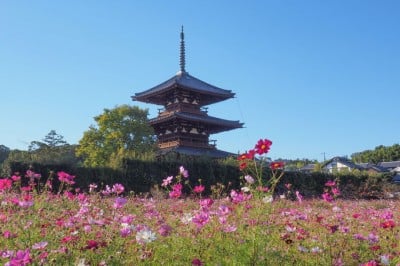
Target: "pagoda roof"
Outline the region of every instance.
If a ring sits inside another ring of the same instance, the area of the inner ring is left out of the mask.
[[[229,90],[222,89],[213,85],[207,83],[195,77],[190,75],[184,71],[179,71],[176,75],[164,82],[148,90],[135,94],[132,98],[133,101],[138,101],[157,104],[164,105],[166,101],[166,94],[171,92],[172,90],[179,89],[189,91],[196,93],[201,96],[201,100],[200,105],[202,106],[207,105],[235,97],[233,96],[236,94]]]
[[[149,121],[151,125],[167,122],[172,120],[179,119],[187,121],[196,122],[204,124],[208,126],[210,134],[212,134],[243,127],[243,124],[238,121],[227,120],[206,115],[202,115],[184,112],[176,111],[167,116],[159,117],[154,118]]]
[[[173,147],[159,150],[159,154],[164,155],[172,152],[193,156],[205,156],[213,158],[224,158],[232,156],[237,156],[236,154],[220,150],[213,148],[209,149],[205,148],[198,148],[182,146],[176,146],[178,147]]]

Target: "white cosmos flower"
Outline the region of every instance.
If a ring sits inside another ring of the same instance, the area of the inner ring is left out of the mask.
[[[269,196],[266,196],[261,200],[265,203],[272,203],[273,201],[273,199],[272,195],[267,195]]]
[[[248,187],[242,187],[241,190],[242,191],[246,193],[250,191],[250,188]]]
[[[137,242],[142,244],[147,243],[149,243],[155,240],[156,240],[156,235],[151,230],[147,229],[140,230],[142,231],[137,232],[136,237]]]

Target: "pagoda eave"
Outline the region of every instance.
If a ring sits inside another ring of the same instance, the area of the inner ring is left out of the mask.
[[[235,157],[238,155],[236,154],[224,151],[214,148],[198,148],[186,147],[178,146],[176,147],[162,149],[157,153],[160,155],[164,155],[172,153],[182,154],[190,156],[204,156],[214,158],[218,158]]]
[[[166,116],[157,117],[149,120],[150,125],[154,125],[160,123],[167,122],[178,119],[180,120],[192,122],[196,123],[200,123],[208,125],[212,125],[224,127],[233,129],[238,128],[242,128],[244,124],[237,121],[227,120],[214,117],[210,116],[198,115],[189,113],[181,112],[175,112],[171,114]]]
[[[177,89],[197,94],[201,99],[200,103],[202,106],[226,100],[234,97],[236,95],[232,91],[219,88],[202,81],[192,76],[185,72],[177,75],[162,83],[152,88],[142,92],[138,93],[131,97],[133,101],[140,101],[144,102],[157,104],[161,105],[166,103],[164,101],[167,95],[173,93]]]

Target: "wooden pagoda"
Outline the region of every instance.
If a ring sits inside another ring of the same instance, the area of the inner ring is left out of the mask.
[[[157,137],[160,154],[166,154],[170,152],[175,152],[179,154],[194,155],[203,155],[215,158],[227,157],[234,154],[216,149],[215,141],[210,141],[209,136],[213,134],[238,128],[242,128],[243,124],[238,121],[227,120],[207,115],[207,106],[234,97],[235,94],[229,90],[225,90],[209,84],[190,75],[185,69],[185,48],[183,26],[180,37],[180,70],[176,75],[164,82],[150,89],[136,94],[132,96],[132,100],[155,104],[162,106],[157,117],[149,120],[150,125],[154,128],[155,133]]]

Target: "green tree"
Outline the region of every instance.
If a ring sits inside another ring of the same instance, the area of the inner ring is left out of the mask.
[[[10,148],[9,148],[4,145],[0,145],[0,164],[2,164],[8,157],[10,152]]]
[[[98,126],[90,126],[88,131],[84,132],[83,136],[76,151],[77,155],[83,158],[85,166],[97,167],[101,166],[118,167],[124,158],[140,158],[141,155],[154,152],[155,142],[153,130],[148,124],[148,109],[143,110],[136,106],[123,105],[110,109],[104,109],[104,113],[94,118]]]
[[[374,150],[366,150],[361,152],[353,153],[351,156],[352,160],[357,163],[377,163],[387,161],[395,161],[400,160],[400,146],[399,144],[395,144],[391,146],[385,146],[381,145],[377,146]]]
[[[32,163],[49,164],[54,164],[77,165],[79,161],[75,155],[75,151],[76,145],[71,145],[67,143],[62,135],[57,134],[55,130],[51,130],[45,137],[42,141],[32,141],[29,146],[28,151],[12,150],[9,154],[7,158],[4,162],[2,166],[2,170],[3,174],[10,174],[11,169],[10,165],[14,162],[18,162],[30,164]]]
[[[63,136],[58,134],[55,130],[51,130],[45,137],[42,141],[32,141],[29,146],[28,149],[29,151],[46,150],[51,150],[56,148],[57,147],[68,146],[69,144],[65,141]]]
[[[71,145],[67,143],[62,135],[58,134],[55,130],[51,130],[41,141],[32,141],[29,146],[28,150],[30,153],[32,162],[36,162],[44,164],[70,164],[72,165],[77,164],[78,160],[75,155],[75,151],[76,145]]]

